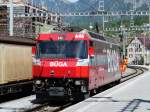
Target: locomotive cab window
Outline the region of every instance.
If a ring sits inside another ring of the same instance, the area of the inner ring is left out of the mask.
[[[87,42],[82,40],[80,41],[75,41],[71,40],[73,41],[41,41],[38,46],[39,50],[39,56],[42,58],[75,58],[86,59],[88,57],[87,46]]]

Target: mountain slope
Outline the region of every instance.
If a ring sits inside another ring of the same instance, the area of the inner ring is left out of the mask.
[[[50,11],[63,13],[66,12],[84,12],[97,11],[99,6],[99,0],[79,0],[78,2],[74,3],[70,2],[67,0],[45,0],[46,3],[45,3]],[[131,11],[129,10],[133,9],[132,0],[103,0],[105,1],[104,8],[105,6],[105,11]],[[87,26],[89,26],[90,22],[97,22],[99,23],[101,22],[101,18],[97,17],[68,17],[64,19],[66,21],[64,22],[69,22],[71,24]],[[148,5],[147,0],[136,0],[137,2],[136,4],[137,10],[148,10],[147,3]],[[34,1],[39,3],[41,1],[37,0],[34,0]],[[79,23],[80,20],[80,25]],[[92,23],[94,24],[96,23]]]
[[[49,10],[59,12],[72,12],[72,11],[76,12],[81,11],[79,12],[86,11],[91,11],[98,10],[99,4],[99,0],[79,0],[79,1],[74,3],[70,2],[67,0],[33,0],[37,3],[41,3],[39,2],[45,1],[45,4],[48,6]],[[108,9],[109,11],[116,10],[131,10],[133,6],[132,4],[132,0],[104,0],[105,2],[105,8],[106,12]],[[141,9],[144,9],[144,7],[142,8],[141,7],[148,4],[147,1],[148,0],[136,0],[136,7]]]

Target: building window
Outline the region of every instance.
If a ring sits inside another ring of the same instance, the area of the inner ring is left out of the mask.
[[[139,48],[139,52],[142,52],[142,48]]]
[[[135,47],[136,47],[136,44],[138,43],[132,43],[132,46]]]
[[[135,48],[135,52],[138,52],[138,48]]]
[[[141,47],[140,43],[139,45],[139,49]]]
[[[129,54],[129,58],[133,58],[133,54]]]
[[[136,47],[135,52],[142,52],[142,49],[141,48],[137,48]]]
[[[25,13],[29,13],[30,7],[26,6],[25,7]]]
[[[129,52],[133,52],[133,48],[129,48]]]

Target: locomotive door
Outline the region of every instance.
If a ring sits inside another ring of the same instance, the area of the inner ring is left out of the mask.
[[[94,52],[94,55],[92,56],[90,56],[90,60],[89,69],[89,89],[91,90],[95,88],[96,86],[96,81],[95,81],[97,73],[97,69],[96,66],[97,68],[96,59],[96,52]],[[94,46],[94,42],[90,42],[90,47],[93,47],[95,51],[95,49]]]

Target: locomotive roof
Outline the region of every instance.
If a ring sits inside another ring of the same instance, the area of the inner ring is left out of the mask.
[[[100,34],[86,30],[84,30],[80,32],[82,32],[88,33],[88,34],[92,39],[101,41],[106,43],[110,43],[116,45],[120,46],[119,45],[118,43],[119,43],[117,40],[117,39],[112,38],[100,35]]]
[[[84,40],[88,38],[96,41],[100,41],[106,43],[107,44],[111,44],[119,46],[119,44],[117,43],[120,43],[115,40],[117,39],[106,37],[107,36],[103,36],[97,33],[90,31],[89,31],[85,29],[80,31],[74,32],[67,32],[69,31],[65,32],[66,31],[62,32],[56,32],[58,33],[54,32],[56,33],[44,34],[40,34],[37,40],[47,40],[48,38],[48,40],[53,37],[54,40],[57,40],[59,35],[63,37],[65,37],[62,35],[66,35],[65,36],[67,35],[67,40],[68,39],[72,40],[73,39],[75,35],[79,35],[80,37],[80,34],[84,34],[88,36],[84,36],[87,38],[77,38],[74,40],[83,39]],[[68,37],[69,35],[69,39]]]

